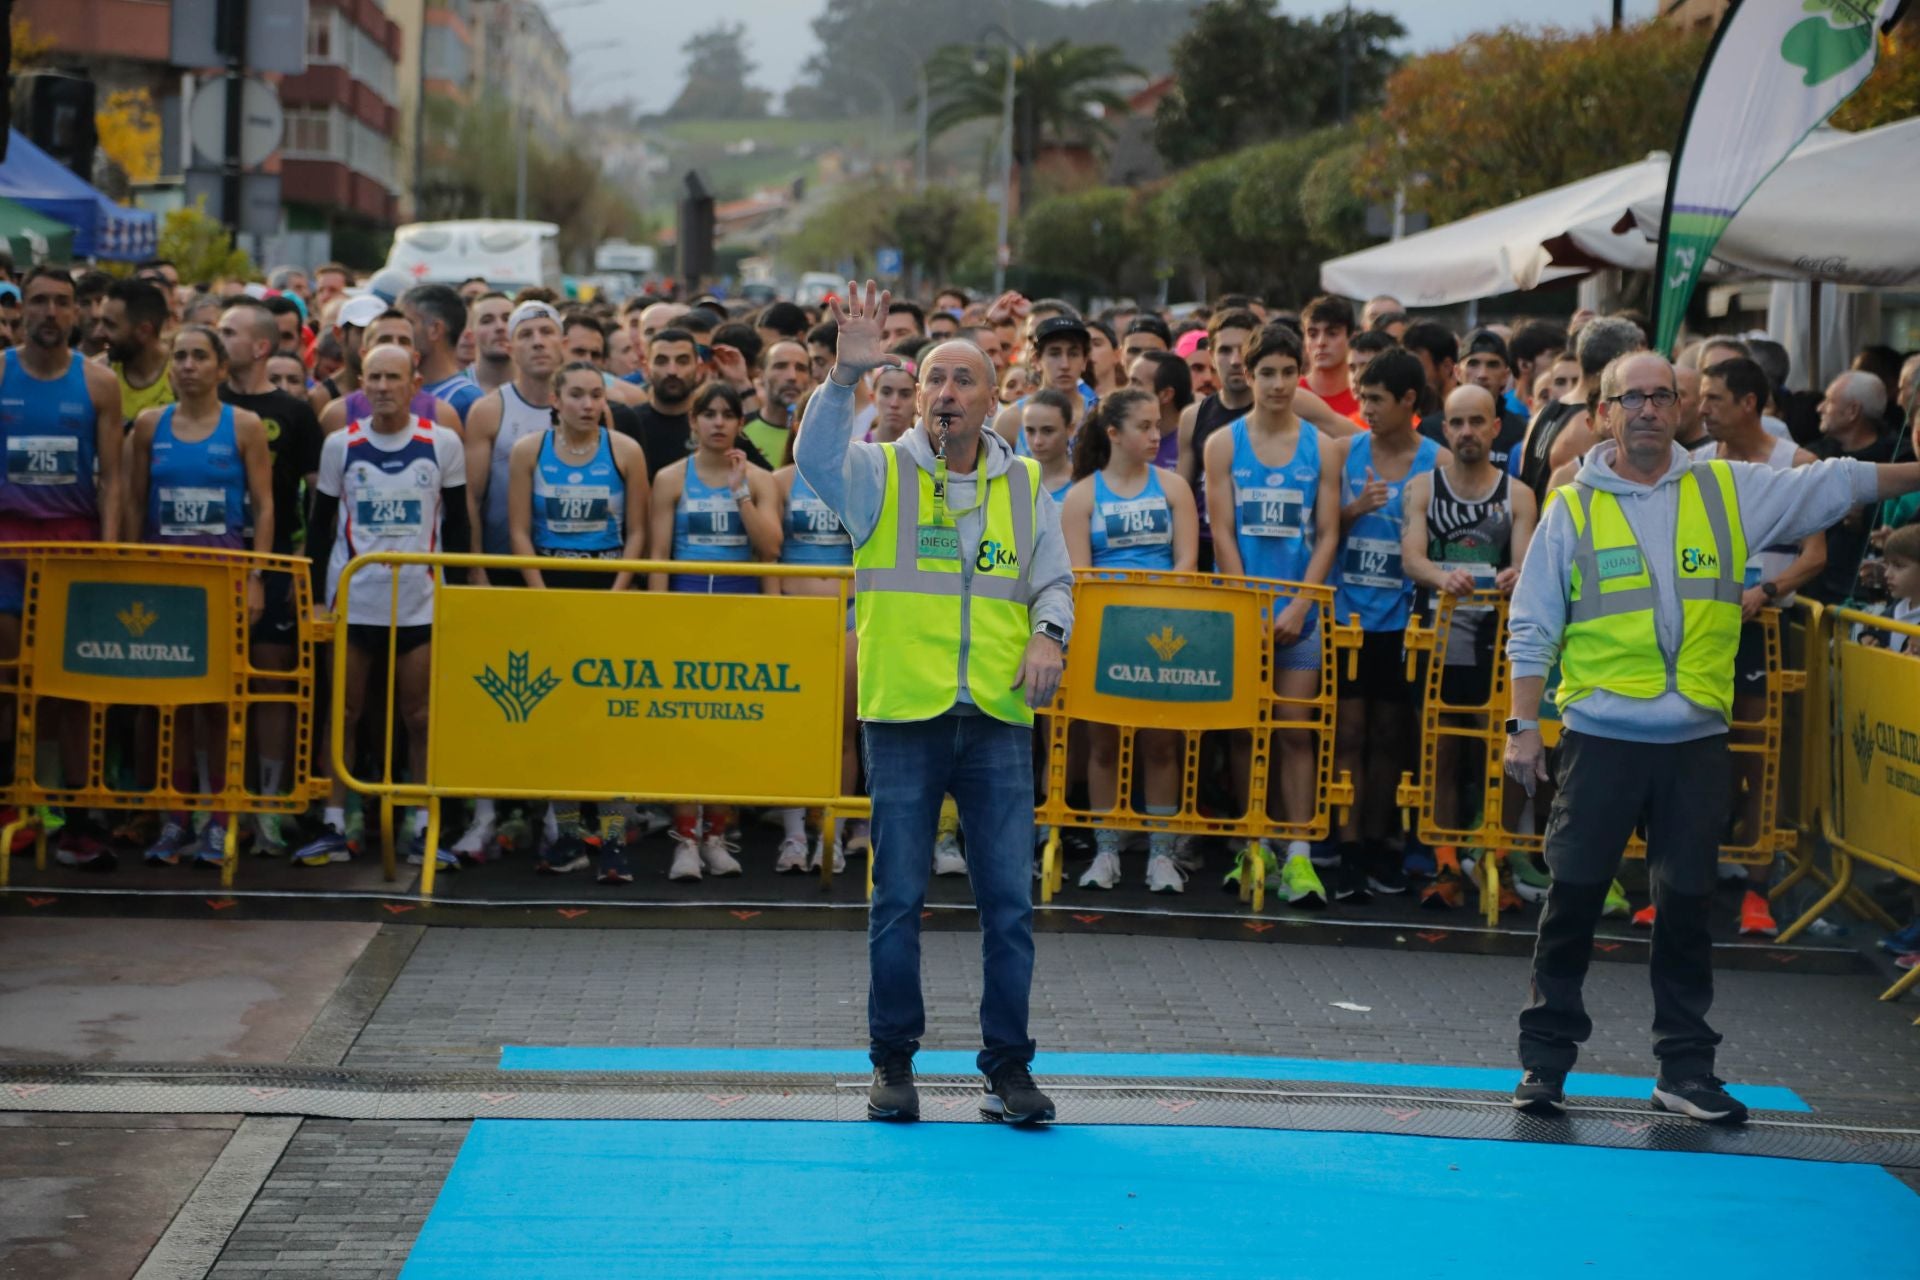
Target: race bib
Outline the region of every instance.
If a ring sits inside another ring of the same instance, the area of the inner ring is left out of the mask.
[[[1239,488],[1237,514],[1240,535],[1297,539],[1302,537],[1306,495],[1298,488]]]
[[[10,483],[26,485],[69,485],[77,482],[79,471],[79,440],[72,436],[14,436],[7,439],[7,475]]]
[[[1348,586],[1369,587],[1398,591],[1405,585],[1401,564],[1401,545],[1397,540],[1359,537],[1349,537],[1344,548],[1342,563],[1343,582]]]
[[[574,485],[554,485],[545,489],[545,522],[551,532],[569,534],[599,533],[609,529],[612,494],[610,486]]]
[[[225,491],[217,488],[181,487],[163,487],[158,490],[159,532],[162,536],[222,535],[228,532]]]
[[[397,539],[418,536],[425,528],[425,501],[422,490],[410,484],[383,484],[368,481],[357,490],[353,507],[353,518],[357,529],[370,537]]]
[[[737,503],[729,496],[704,498],[685,498],[682,503],[686,516],[687,541],[690,546],[711,547],[745,547],[748,540],[739,518]]]
[[[1141,497],[1100,504],[1098,510],[1103,522],[1106,547],[1110,549],[1170,545],[1172,538],[1170,510],[1165,500]]]
[[[829,546],[842,544],[848,541],[839,517],[824,501],[817,498],[797,498],[790,505],[788,535],[790,540],[803,545]]]

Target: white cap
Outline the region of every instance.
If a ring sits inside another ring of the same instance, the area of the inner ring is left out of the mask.
[[[341,326],[350,326],[363,329],[389,309],[389,304],[378,296],[368,293],[349,298],[340,307],[337,314],[336,323]]]
[[[559,313],[549,304],[534,299],[522,303],[513,310],[508,321],[510,339],[520,326],[527,321],[536,318],[547,318],[557,325],[562,323]]]

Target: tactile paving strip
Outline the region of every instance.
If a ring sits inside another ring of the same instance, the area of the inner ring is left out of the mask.
[[[282,1066],[198,1067],[135,1064],[104,1066],[0,1064],[0,1111],[31,1112],[291,1115],[355,1120],[576,1119],[717,1119],[865,1121],[865,1081],[822,1074],[708,1073],[419,1072]],[[1049,1076],[1042,1083],[1059,1105],[1063,1123],[1086,1125],[1181,1125],[1378,1133],[1741,1155],[1920,1168],[1920,1129],[1897,1129],[1825,1115],[1816,1123],[1800,1113],[1757,1112],[1745,1128],[1712,1127],[1607,1099],[1572,1099],[1568,1116],[1549,1120],[1516,1113],[1503,1096],[1485,1093],[1281,1081],[1134,1079]],[[980,1083],[971,1077],[923,1077],[922,1121],[976,1123]]]

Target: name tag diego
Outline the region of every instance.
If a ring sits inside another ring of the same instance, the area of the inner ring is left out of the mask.
[[[916,554],[919,559],[950,561],[957,562],[959,558],[959,538],[957,528],[951,526],[922,524],[917,526]]]

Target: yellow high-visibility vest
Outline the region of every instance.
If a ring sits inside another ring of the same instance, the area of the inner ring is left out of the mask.
[[[964,642],[967,654],[966,685],[974,706],[1005,723],[1032,724],[1023,689],[1012,689],[1032,630],[1027,602],[1038,505],[1039,467],[1032,459],[1020,458],[1004,477],[982,478],[983,532],[977,547],[963,547],[954,518],[938,519],[933,476],[886,443],[886,486],[876,528],[854,552],[858,654],[858,715],[865,721],[920,721],[941,715],[955,705],[960,685],[960,656]]]
[[[1562,637],[1557,705],[1562,712],[1600,687],[1622,697],[1652,699],[1670,690],[1731,720],[1734,658],[1738,647],[1747,549],[1732,473],[1726,461],[1695,462],[1680,479],[1673,564],[1683,623],[1681,644],[1671,663],[1661,651],[1655,623],[1655,591],[1645,555],[1614,494],[1575,483],[1554,491],[1566,504],[1578,538],[1568,573],[1569,618]]]

